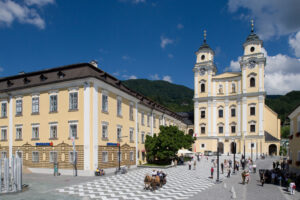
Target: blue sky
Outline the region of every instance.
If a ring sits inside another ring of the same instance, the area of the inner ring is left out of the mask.
[[[66,0],[0,0],[0,58],[1,76],[14,75],[21,71],[28,72],[81,62],[88,62],[94,59],[98,61],[100,68],[122,80],[131,78],[162,79],[193,88],[193,74],[192,69],[195,63],[195,52],[203,42],[203,30],[207,29],[207,42],[215,51],[215,61],[219,73],[238,70],[238,57],[243,55],[242,45],[250,31],[250,19],[254,19],[257,32],[264,41],[265,52],[268,60],[266,71],[266,87],[268,94],[284,94],[292,90],[300,90],[300,24],[299,19],[300,1],[294,0],[286,0],[284,4],[279,0],[227,0],[213,1],[191,0],[95,0],[76,1]]]

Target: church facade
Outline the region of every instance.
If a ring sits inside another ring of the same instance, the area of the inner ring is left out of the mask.
[[[254,32],[252,25],[252,30],[243,45],[244,53],[240,60],[240,72],[228,72],[221,74],[217,74],[217,68],[214,62],[214,52],[209,46],[206,41],[206,33],[204,33],[204,41],[202,45],[196,53],[196,63],[193,68],[194,74],[194,135],[197,139],[194,145],[194,151],[203,153],[207,151],[216,152],[218,144],[220,152],[226,154],[231,152],[231,144],[235,141],[237,153],[255,157],[263,154],[274,154],[278,155],[280,146],[280,120],[275,112],[270,109],[265,103],[266,92],[264,82],[264,77],[266,62],[266,58],[262,52],[263,42]]]

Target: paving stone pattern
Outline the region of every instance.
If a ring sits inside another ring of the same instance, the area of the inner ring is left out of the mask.
[[[145,199],[153,200],[164,199],[164,200],[171,199],[188,199],[215,184],[209,178],[206,170],[206,174],[200,165],[196,170],[188,170],[186,166],[179,166],[175,168],[164,169],[164,172],[167,173],[167,184],[161,188],[153,192],[148,190],[144,190],[144,178],[147,173],[150,174],[153,169],[148,168],[135,170],[125,174],[108,177],[104,177],[100,179],[86,183],[58,189],[59,192],[66,193],[72,195],[77,195],[94,199],[113,200],[123,200],[128,199],[132,200]]]

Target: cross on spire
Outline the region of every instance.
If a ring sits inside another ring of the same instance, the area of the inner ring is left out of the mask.
[[[206,43],[206,30],[204,30],[204,43]]]
[[[251,31],[253,34],[254,30],[254,21],[255,20],[251,19]]]

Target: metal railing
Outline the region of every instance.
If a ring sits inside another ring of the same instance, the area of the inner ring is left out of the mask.
[[[12,159],[5,158],[1,158],[0,161],[0,194],[3,193],[15,192],[23,190],[22,189],[22,159],[18,157],[13,156]],[[11,164],[10,166],[8,165]]]

